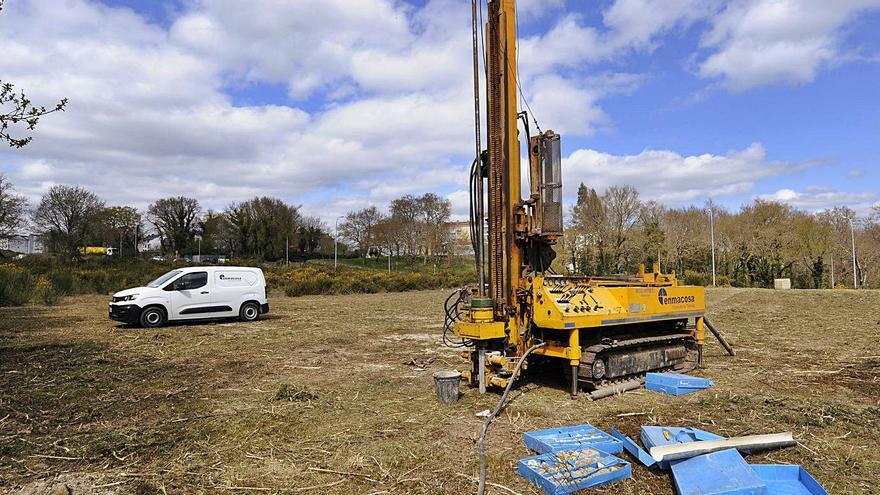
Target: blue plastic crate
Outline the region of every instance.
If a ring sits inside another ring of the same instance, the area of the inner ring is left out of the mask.
[[[678,495],[767,495],[767,485],[734,448],[698,456],[672,464],[672,471]]]
[[[626,479],[631,476],[631,464],[614,456],[592,448],[558,451],[526,458],[519,461],[517,473],[540,488],[549,495],[564,495]]]
[[[828,495],[827,491],[805,470],[800,465],[781,465],[777,464],[761,465],[752,464],[752,468],[756,473],[767,485],[766,495]]]
[[[646,389],[677,396],[705,389],[710,387],[714,384],[713,380],[676,373],[647,373],[646,378]]]
[[[644,448],[649,451],[652,447],[682,443],[689,443],[697,441],[722,440],[726,438],[700,429],[689,427],[672,427],[650,426],[642,426],[640,436]],[[663,461],[656,464],[660,469],[668,469],[670,465],[670,461]],[[668,432],[669,439],[666,438],[664,431]]]
[[[603,431],[588,424],[573,426],[540,430],[525,433],[523,438],[526,446],[537,453],[542,454],[560,450],[570,450],[580,448],[594,448],[610,454],[621,453],[623,448],[621,441]]]

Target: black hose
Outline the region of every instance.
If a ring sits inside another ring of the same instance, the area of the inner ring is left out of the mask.
[[[464,300],[467,294],[467,289],[462,288],[454,291],[449,295],[444,303],[445,318],[442,339],[443,344],[448,347],[455,348],[469,347],[473,345],[473,342],[467,339],[462,339],[458,343],[449,338],[449,333],[453,331],[453,326],[455,322],[461,319],[463,312],[459,310],[459,307]],[[458,297],[453,304],[449,302],[457,295]]]
[[[506,405],[506,399],[514,383],[518,376],[519,370],[531,353],[539,348],[546,346],[546,343],[539,343],[529,348],[523,355],[515,367],[506,387],[494,411],[486,418],[480,435],[479,444],[479,451],[480,469],[478,490],[477,495],[484,495],[486,482],[486,467],[485,444],[486,437],[490,424]]]

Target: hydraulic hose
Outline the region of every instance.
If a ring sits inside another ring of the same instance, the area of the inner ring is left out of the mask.
[[[520,369],[530,354],[539,348],[546,346],[546,343],[539,343],[529,348],[523,355],[516,365],[505,389],[494,411],[486,419],[483,425],[479,441],[479,451],[480,469],[478,490],[477,495],[484,495],[486,483],[486,466],[485,443],[487,433],[490,425],[497,415],[502,411],[506,404],[507,397],[512,387],[518,376]]]

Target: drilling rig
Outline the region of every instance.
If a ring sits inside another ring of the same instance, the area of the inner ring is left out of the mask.
[[[704,332],[705,297],[703,287],[679,285],[674,273],[661,273],[659,265],[630,276],[560,276],[552,268],[555,242],[563,235],[561,136],[551,131],[531,133],[528,113],[517,108],[521,93],[517,71],[516,0],[488,0],[485,27],[478,22],[476,2],[472,2],[476,152],[470,175],[470,229],[477,273],[477,284],[454,291],[447,300],[443,340],[448,345],[468,348],[471,367],[461,375],[482,393],[489,387],[506,387],[518,362],[531,347],[540,345],[518,373],[526,373],[529,364],[542,362],[568,380],[573,399],[581,388],[595,393],[641,383],[647,371],[690,371],[701,363]],[[483,64],[485,71],[486,122],[486,150],[481,149],[480,56],[477,32],[484,28]],[[521,123],[528,154],[529,197],[522,199]]]

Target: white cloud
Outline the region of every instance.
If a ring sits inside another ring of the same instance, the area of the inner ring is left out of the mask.
[[[253,0],[246,5],[234,0],[195,0],[188,13],[175,21],[170,33],[172,41],[220,64],[245,80],[288,84],[291,97],[305,98],[315,91],[332,85],[346,78],[350,74],[352,53],[359,50],[404,48],[412,39],[405,13],[389,0],[358,0],[356,7],[349,0]]]
[[[811,211],[822,211],[838,206],[848,206],[860,214],[866,213],[877,201],[878,195],[872,192],[858,192],[840,191],[822,187],[809,187],[802,191],[797,191],[790,189],[781,189],[771,194],[760,195],[759,198],[767,200],[781,202],[796,208]]]
[[[569,14],[560,19],[547,33],[524,38],[520,42],[519,46],[521,62],[520,67],[521,74],[525,79],[547,72],[555,67],[577,67],[585,63],[598,61],[608,57],[613,53],[613,48],[604,42],[598,30],[582,25],[582,20],[580,16]]]
[[[600,191],[615,185],[631,185],[637,188],[645,198],[656,200],[669,205],[680,205],[710,197],[737,195],[749,192],[757,180],[785,174],[797,168],[785,163],[766,160],[765,151],[762,145],[756,143],[740,151],[732,151],[722,155],[707,154],[688,156],[665,150],[646,150],[636,155],[617,156],[589,149],[577,150],[562,162],[566,196],[573,197],[579,184],[583,183]]]
[[[608,122],[608,116],[597,106],[598,93],[585,87],[578,81],[553,75],[546,75],[532,80],[529,98],[530,105],[538,111],[536,116],[546,125],[552,124],[553,129],[557,132],[564,135],[586,135],[591,134],[600,126]]]
[[[675,28],[686,28],[695,22],[716,13],[721,0],[617,0],[604,12],[603,19],[605,25],[613,30],[611,38],[615,46],[652,49],[655,44],[654,38],[659,34]]]
[[[702,47],[715,51],[699,64],[699,75],[708,78],[721,78],[731,90],[742,91],[758,86],[775,83],[788,83],[797,84],[811,82],[821,68],[842,62],[847,56],[841,47],[842,27],[860,13],[868,9],[880,7],[880,0],[838,0],[831,2],[824,0],[740,0],[727,5],[724,11],[712,20],[713,27],[702,37]]]

